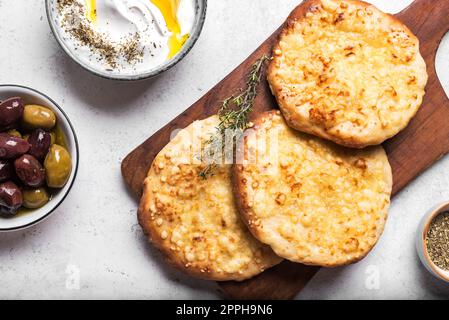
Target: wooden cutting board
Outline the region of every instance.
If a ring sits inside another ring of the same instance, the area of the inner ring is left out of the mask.
[[[417,36],[421,43],[421,52],[427,64],[429,79],[423,105],[417,115],[406,129],[394,138],[384,144],[392,167],[394,179],[393,195],[397,193],[422,172],[449,151],[449,101],[438,79],[435,68],[435,56],[442,38],[449,29],[449,0],[416,0],[412,5],[395,16],[405,23]],[[169,141],[171,132],[176,129],[184,128],[196,120],[205,118],[216,113],[222,100],[240,88],[244,86],[247,72],[256,59],[265,54],[270,56],[272,46],[278,35],[280,28],[269,38],[249,57],[223,80],[198,101],[128,155],[122,162],[122,174],[126,183],[137,196],[141,194],[144,179],[154,158]],[[296,296],[320,268],[284,262],[277,266],[252,279],[242,282],[226,282],[218,284],[228,297],[236,299],[290,299]],[[276,104],[265,81],[261,84],[255,106],[255,113],[275,108]]]

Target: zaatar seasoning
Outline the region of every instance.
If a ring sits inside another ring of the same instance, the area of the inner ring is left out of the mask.
[[[60,11],[64,9],[64,7],[73,5],[75,2],[75,0],[57,0],[57,2],[58,10]]]
[[[426,241],[427,250],[431,259],[435,265],[444,270],[449,272],[449,212],[445,212],[438,215],[432,222],[430,226],[427,234]]]
[[[94,30],[90,22],[84,18],[86,14],[85,6],[75,0],[58,0],[57,3],[59,12],[63,17],[61,25],[64,30],[68,33],[82,45],[89,47],[91,51],[98,54],[110,67],[114,69],[118,67],[117,60],[121,57],[131,65],[142,61],[145,49],[140,46],[140,36],[138,33],[130,34],[122,38],[118,43],[114,42],[105,34]]]

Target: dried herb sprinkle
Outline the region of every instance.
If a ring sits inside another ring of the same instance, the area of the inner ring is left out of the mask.
[[[437,216],[432,222],[429,229],[427,234],[426,241],[427,250],[431,259],[435,265],[444,270],[449,272],[449,212],[445,212]]]
[[[117,68],[117,60],[121,57],[130,64],[134,64],[143,60],[144,50],[140,44],[140,36],[138,33],[132,34],[122,38],[118,43],[111,41],[106,34],[96,31],[92,27],[90,22],[84,18],[86,14],[85,7],[76,0],[57,0],[57,7],[59,12],[63,17],[61,24],[64,30],[80,43],[80,45],[89,47],[92,52],[98,54],[105,63],[114,69]]]

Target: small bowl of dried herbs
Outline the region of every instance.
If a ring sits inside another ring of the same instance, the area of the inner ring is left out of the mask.
[[[436,277],[444,281],[449,282],[449,202],[440,205],[435,209],[432,210],[423,217],[418,229],[416,245],[420,259],[428,271]]]

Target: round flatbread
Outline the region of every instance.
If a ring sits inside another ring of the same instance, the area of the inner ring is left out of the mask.
[[[344,0],[308,0],[294,10],[288,19],[273,50],[273,59],[269,67],[268,76],[269,83],[289,126],[303,132],[310,133],[348,147],[360,148],[381,143],[404,129],[418,110],[422,102],[428,77],[425,63],[419,51],[419,41],[408,28],[394,17],[382,12],[372,5],[360,1]]]
[[[392,173],[386,154],[381,146],[367,148],[363,150],[345,148],[319,138],[293,130],[287,126],[279,111],[272,111],[261,115],[256,119],[254,128],[247,132],[240,149],[241,156],[233,170],[233,179],[236,201],[243,219],[256,238],[272,247],[276,254],[291,261],[311,265],[334,267],[356,262],[366,256],[376,243],[383,231],[389,205],[392,186]]]
[[[156,156],[144,184],[144,190],[138,214],[140,224],[154,245],[161,250],[174,266],[194,276],[204,279],[221,281],[234,280],[240,281],[250,278],[279,263],[282,259],[276,256],[271,249],[254,238],[239,217],[233,198],[231,179],[231,165],[224,165],[214,168],[214,175],[203,180],[198,174],[206,167],[197,159],[201,152],[201,143],[207,140],[219,124],[218,117],[212,117],[205,120],[196,122],[178,133],[174,139]]]

